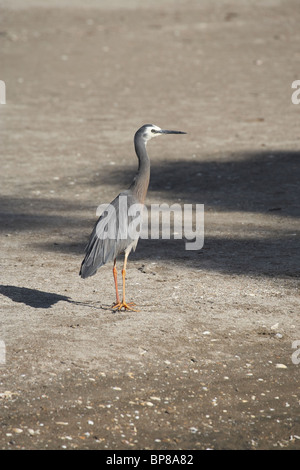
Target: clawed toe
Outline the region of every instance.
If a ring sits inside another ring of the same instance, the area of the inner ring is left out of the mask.
[[[118,302],[114,304],[113,303],[112,309],[115,310],[121,311],[124,310],[124,311],[128,310],[137,312],[137,310],[131,307],[135,306],[135,304],[131,302],[129,303],[127,303],[123,301],[122,302]]]

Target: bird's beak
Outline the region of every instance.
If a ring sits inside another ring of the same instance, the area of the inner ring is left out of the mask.
[[[186,134],[186,132],[171,130],[160,130],[159,132],[163,134]]]

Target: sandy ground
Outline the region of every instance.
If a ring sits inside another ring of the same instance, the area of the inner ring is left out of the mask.
[[[0,367],[0,447],[4,449],[300,449],[299,398],[299,359],[294,342],[300,340],[299,315],[299,127],[300,105],[291,104],[292,82],[299,78],[300,8],[296,1],[155,1],[26,2],[14,1],[0,2],[0,79],[6,82],[6,105],[0,105],[1,171],[1,233],[0,338],[7,351]],[[134,300],[140,312],[113,313],[110,307],[115,298],[111,264],[104,267],[95,276],[84,281],[78,275],[84,248],[96,217],[97,206],[114,198],[120,190],[128,187],[137,165],[132,143],[135,130],[146,122],[188,132],[186,136],[165,136],[148,144],[153,169],[146,203],[199,203],[205,205],[205,245],[200,251],[186,251],[183,240],[141,240],[129,262],[127,274],[128,301]]]

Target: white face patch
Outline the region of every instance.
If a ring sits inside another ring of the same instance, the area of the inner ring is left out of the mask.
[[[146,142],[152,138],[158,136],[162,134],[160,132],[161,130],[162,129],[155,125],[150,125],[146,127],[143,133],[143,137],[145,141]]]

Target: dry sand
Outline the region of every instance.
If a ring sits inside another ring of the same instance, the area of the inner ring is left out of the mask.
[[[299,78],[300,13],[297,1],[130,1],[80,2],[56,2],[20,1],[0,2],[0,79],[6,81],[6,105],[0,105],[1,171],[1,234],[0,339],[6,346],[6,362],[0,366],[0,391],[1,413],[0,444],[2,449],[300,449],[298,355],[292,344],[300,339],[299,316],[299,127],[300,105],[291,104],[292,82]],[[205,205],[205,244],[201,251],[185,251],[183,240],[141,240],[135,253],[130,256],[127,274],[128,301],[135,300],[140,312],[112,313],[110,306],[115,299],[111,264],[104,267],[95,276],[84,281],[78,275],[85,245],[96,217],[97,206],[114,198],[120,190],[128,187],[137,165],[132,142],[135,130],[146,122],[188,132],[188,136],[168,136],[149,142],[148,149],[153,167],[147,203],[199,203]]]

